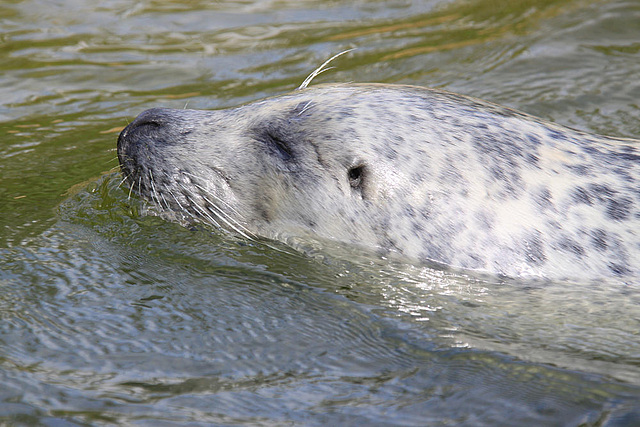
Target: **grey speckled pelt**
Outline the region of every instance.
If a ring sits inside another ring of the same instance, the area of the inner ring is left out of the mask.
[[[284,241],[295,236],[329,239],[415,260],[509,276],[586,279],[602,277],[640,277],[640,145],[638,141],[597,136],[570,129],[506,108],[458,94],[411,86],[371,84],[338,84],[315,86],[235,108],[216,111],[154,109],[143,112],[120,134],[117,147],[122,171],[131,188],[156,205],[157,210],[177,220],[207,222],[249,238],[260,237]]]

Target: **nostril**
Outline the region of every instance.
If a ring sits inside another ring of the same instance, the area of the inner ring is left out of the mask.
[[[150,128],[156,128],[161,127],[168,122],[167,118],[166,109],[154,108],[144,111],[136,117],[132,123],[128,126],[130,129],[134,129],[146,126]]]
[[[127,127],[127,134],[132,134],[134,133],[139,136],[148,136],[150,135],[162,127],[162,124],[154,120],[148,120],[142,121],[136,120]]]
[[[149,142],[153,141],[158,134],[161,128],[165,127],[169,122],[166,111],[166,109],[154,108],[145,111],[138,115],[120,134],[118,140],[118,146],[138,142],[143,140]]]

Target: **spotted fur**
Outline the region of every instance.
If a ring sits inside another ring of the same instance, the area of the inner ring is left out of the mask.
[[[293,236],[320,237],[449,266],[510,276],[539,276],[553,278],[640,277],[640,146],[638,141],[596,136],[576,131],[483,101],[443,91],[407,86],[367,84],[317,86],[227,110],[215,111],[155,109],[143,112],[119,135],[118,152],[124,176],[133,190],[155,203],[159,210],[185,219],[208,222],[251,238],[257,236],[286,241]]]

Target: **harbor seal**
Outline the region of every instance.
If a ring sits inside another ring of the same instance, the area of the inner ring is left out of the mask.
[[[329,239],[425,262],[513,277],[528,276],[554,278],[640,277],[640,144],[635,140],[597,136],[566,128],[498,105],[449,92],[412,86],[375,84],[338,84],[315,86],[230,109],[216,111],[153,109],[143,112],[121,132],[117,144],[122,173],[132,190],[150,201],[162,214],[184,221],[203,221],[252,239],[256,236],[284,241],[296,236]]]

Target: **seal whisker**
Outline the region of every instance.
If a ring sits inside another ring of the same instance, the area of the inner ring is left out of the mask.
[[[307,88],[311,81],[321,73],[328,70],[324,68],[331,62],[335,59],[339,57],[356,49],[357,48],[352,48],[341,52],[333,56],[327,60],[321,65],[312,72],[302,83],[296,90],[301,90]]]
[[[203,196],[203,198],[209,202],[216,212],[214,212],[218,218],[239,234],[246,238],[250,240],[255,240],[255,236],[245,227],[236,220],[232,218],[217,206],[217,205],[207,198]]]
[[[209,191],[198,184],[194,185],[206,194],[214,198],[219,202],[223,204],[226,208],[230,209],[235,214],[239,216],[241,216],[239,212],[224,200]]]
[[[193,219],[195,220],[196,218],[189,210],[185,209],[179,201],[173,192],[174,191],[168,190],[168,193],[172,196],[176,203],[179,207],[180,208],[180,212],[187,214]]]
[[[304,112],[308,110],[312,104],[312,101],[308,101],[302,109],[298,114],[298,116],[301,116]]]
[[[213,225],[220,229],[223,229],[217,221],[202,208],[198,206],[195,202],[194,200],[190,205],[191,206],[202,215],[210,220]]]
[[[215,202],[203,196],[202,197],[209,202],[216,211],[215,212],[219,219],[226,223],[231,228],[243,236],[249,239],[254,240],[256,236],[236,219],[235,219],[216,204],[221,202],[228,209],[232,211],[238,216],[242,216],[234,208],[225,201],[198,184],[194,185],[201,190],[205,194],[213,198]]]
[[[160,196],[164,202],[167,210],[170,210],[169,204],[167,202],[164,196],[164,194],[160,193]]]
[[[173,192],[174,191],[168,190],[168,192],[173,198],[180,209],[180,213],[184,216],[186,216],[190,217],[193,221],[197,221],[198,219],[194,214],[187,209],[185,209]],[[187,201],[189,201],[188,198]]]
[[[182,171],[182,174],[196,179],[197,180],[204,182],[208,182],[209,180],[191,173]],[[228,183],[229,181],[228,177],[224,175],[221,171],[216,168],[212,168],[212,170],[216,172],[224,181]],[[195,183],[193,184],[197,185],[199,184]]]
[[[153,176],[151,170],[149,170],[150,184],[150,185],[152,189],[152,194],[155,198],[158,206],[161,211],[165,210],[164,209],[161,203],[159,198],[158,193],[155,187],[154,182]]]
[[[132,199],[131,198],[132,192],[135,185],[135,182],[134,184],[130,186],[130,188],[128,196],[128,200]],[[141,188],[142,190],[141,183],[142,175],[140,175],[138,181],[138,188],[139,188],[138,192],[141,193]]]
[[[250,240],[255,240],[255,236],[248,229],[231,217],[226,213],[214,202],[208,198],[201,194],[201,196],[204,200],[208,202],[211,207],[208,211],[212,214],[216,216],[219,221],[223,222],[230,228],[242,236]],[[203,192],[208,195],[219,201],[220,199],[216,196],[206,191],[196,184]],[[181,185],[186,192],[190,190]],[[219,224],[216,222],[217,226]]]
[[[127,181],[130,176],[130,174],[125,174],[123,178],[119,183],[116,188],[117,189],[119,190],[122,185],[123,184]],[[131,191],[131,188],[130,189]]]
[[[118,165],[115,166],[114,169],[120,167],[119,162],[119,160],[117,156],[116,156],[105,162],[105,164],[108,164],[114,162],[118,162]]]
[[[230,227],[234,231],[243,237],[250,241],[257,241],[258,236],[257,236],[222,210],[214,203],[205,197],[202,197],[207,201],[216,209],[216,212],[209,211]],[[221,229],[224,228],[204,210],[195,204],[195,201],[186,200],[191,202],[190,205],[199,212],[210,220],[213,224],[215,226]],[[276,251],[290,255],[295,253],[294,252],[285,250],[274,246],[266,242],[261,243]],[[171,191],[170,193],[184,212],[188,213],[193,219],[198,219],[187,210],[183,208],[173,193]],[[189,189],[181,185],[188,193]],[[224,201],[216,197],[216,199],[224,203]],[[226,219],[220,215],[224,215],[228,218]],[[235,222],[236,226],[235,226],[230,222]]]
[[[241,216],[240,213],[224,200],[214,194],[199,184],[194,182],[193,184],[202,191],[207,194],[213,197],[218,201],[223,204],[225,208],[230,209],[235,215]],[[204,178],[198,176],[187,172],[182,173],[195,179],[206,182]]]

